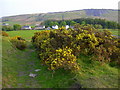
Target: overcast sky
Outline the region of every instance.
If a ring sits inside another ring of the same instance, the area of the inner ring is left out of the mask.
[[[17,15],[22,14],[40,13],[52,12],[65,11],[72,10],[87,9],[92,9],[90,8],[97,9],[118,9],[118,4],[119,0],[0,0],[0,17],[5,16]]]

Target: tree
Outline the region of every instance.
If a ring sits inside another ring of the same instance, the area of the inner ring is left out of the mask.
[[[13,29],[13,27],[11,26],[2,26],[2,31],[12,31]]]
[[[60,24],[56,21],[55,20],[54,25],[58,25]]]
[[[74,21],[70,21],[70,25],[73,26],[77,23]]]
[[[93,26],[97,29],[102,29],[103,28],[102,25],[98,24],[96,24]]]
[[[64,21],[63,20],[60,24],[61,27],[66,25],[66,22]]]
[[[17,24],[14,24],[13,27],[14,30],[20,30],[21,29],[21,25]]]
[[[51,28],[54,24],[54,22],[52,21],[50,21],[49,25]]]
[[[81,24],[84,25],[87,23],[84,21],[82,21]]]

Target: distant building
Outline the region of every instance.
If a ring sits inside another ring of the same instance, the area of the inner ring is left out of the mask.
[[[66,25],[65,28],[68,29],[69,27],[69,25]]]
[[[20,29],[25,30],[31,30],[32,29],[31,26],[24,26]]]
[[[58,25],[54,25],[56,26],[52,26],[52,29],[58,29]]]
[[[36,26],[34,29],[34,30],[38,30],[45,29],[45,26],[41,26],[43,25],[39,26]]]
[[[50,30],[52,28],[48,27],[47,26],[46,30]]]
[[[2,26],[8,26],[10,24],[6,23],[3,23]]]
[[[71,29],[74,29],[74,26],[70,26]]]

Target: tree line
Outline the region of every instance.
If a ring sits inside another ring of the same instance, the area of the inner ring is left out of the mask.
[[[99,28],[102,29],[100,28],[106,29],[104,28],[111,29],[120,29],[120,24],[116,22],[112,21],[108,21],[104,19],[99,19],[95,18],[97,19],[85,18],[80,18],[80,19],[66,20],[48,20],[44,21],[44,23],[43,24],[48,27],[51,27],[55,25],[58,25],[59,27],[67,25],[72,26],[73,26],[77,23],[84,25],[90,24],[94,26],[95,28]]]
[[[98,19],[84,18],[80,18],[80,19],[66,20],[47,20],[42,23],[42,25],[45,25],[45,27],[51,27],[55,25],[59,25],[57,26],[61,27],[66,25],[73,26],[78,23],[82,25],[87,25],[88,24],[92,25],[97,29],[120,29],[120,24],[116,22],[112,21],[108,21],[104,19]],[[18,24],[14,24],[13,26],[7,25],[9,26],[2,26],[2,31],[10,31],[17,30],[21,30],[21,28],[22,26]],[[32,26],[30,27],[34,27],[36,26]]]
[[[8,25],[6,26],[2,26],[2,31],[11,31],[16,30],[20,30],[22,26],[18,24],[14,24],[13,26]]]

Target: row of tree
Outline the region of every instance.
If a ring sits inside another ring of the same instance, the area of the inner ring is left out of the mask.
[[[51,27],[54,25],[57,25],[61,27],[62,26],[68,25],[73,26],[74,26],[74,24],[78,23],[84,25],[91,24],[98,28],[102,28],[113,29],[120,29],[120,24],[119,24],[116,22],[112,21],[108,21],[104,19],[98,19],[84,18],[80,18],[80,19],[66,20],[48,20],[43,23],[44,25],[48,27],[48,26]]]
[[[22,26],[18,24],[14,24],[13,26],[8,25],[6,26],[2,26],[2,31],[11,31],[16,30],[20,30]]]
[[[80,19],[66,20],[48,20],[43,22],[42,25],[45,25],[45,27],[53,27],[51,26],[58,25],[60,27],[67,25],[72,26],[73,26],[78,23],[82,25],[86,25],[89,24],[93,25],[96,29],[103,29],[101,28],[106,29],[104,28],[109,29],[120,29],[120,24],[116,23],[118,22],[108,21],[104,19],[98,19],[84,18],[80,18]],[[2,26],[2,31],[7,31],[20,30],[22,26],[18,24],[14,24],[13,26],[8,26],[10,25],[5,26]],[[34,27],[33,25],[32,27]]]

